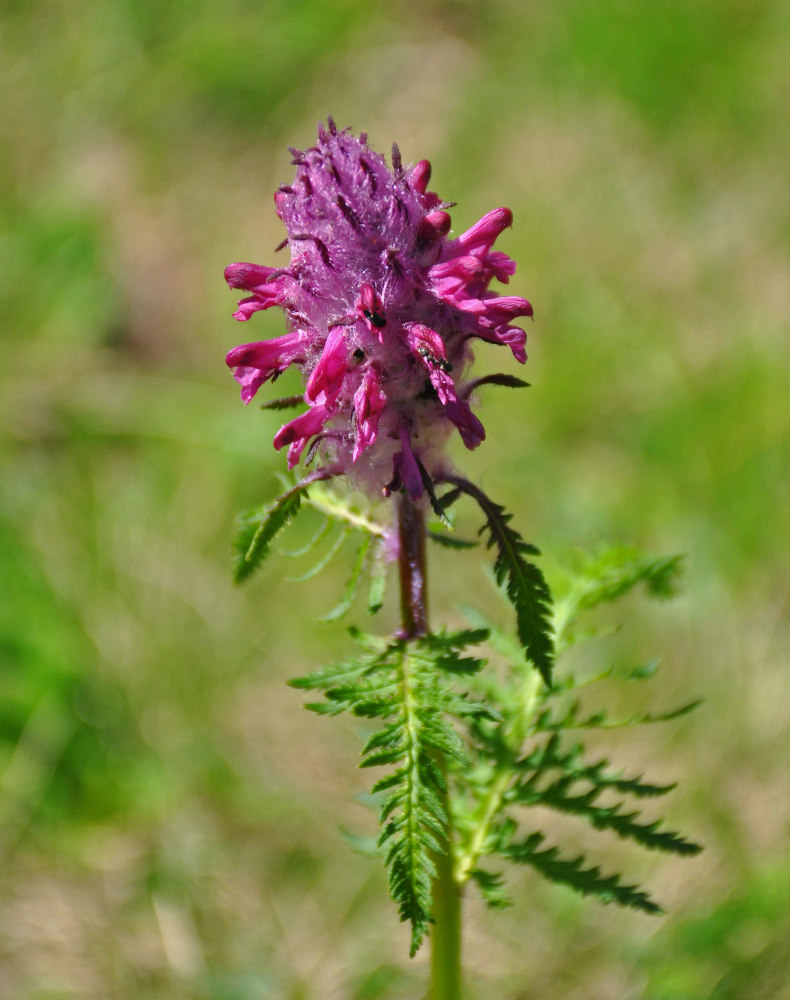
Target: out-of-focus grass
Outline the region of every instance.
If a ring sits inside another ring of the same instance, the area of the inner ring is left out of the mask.
[[[660,921],[629,917],[523,880],[516,910],[492,917],[470,900],[471,996],[753,1000],[787,995],[788,734],[785,690],[790,533],[788,349],[790,224],[786,194],[789,13],[779,0],[557,4],[425,2],[404,7],[338,0],[269,4],[7,3],[2,14],[0,135],[2,368],[0,682],[0,994],[23,998],[394,998],[419,993],[425,958],[410,962],[377,865],[350,852],[337,827],[370,832],[369,815],[356,803],[355,732],[305,716],[283,679],[344,649],[342,627],[306,624],[334,604],[339,578],[283,585],[291,564],[275,563],[245,591],[229,584],[228,537],[234,511],[272,495],[279,462],[268,446],[279,417],[241,408],[221,356],[240,339],[220,271],[236,258],[268,262],[280,237],[269,194],[290,173],[284,146],[310,144],[315,122],[329,114],[368,133],[381,151],[397,139],[407,159],[432,158],[437,189],[454,201],[457,232],[495,204],[510,204],[517,220],[504,245],[521,265],[513,287],[534,301],[527,391],[517,398],[493,388],[483,401],[489,441],[462,461],[556,562],[571,545],[613,540],[689,555],[685,598],[659,610],[629,604],[621,655],[664,656],[654,697],[705,696],[696,718],[604,747],[663,778],[681,777],[672,817],[708,844],[699,861],[657,861],[640,871],[671,911]],[[435,618],[479,588],[475,554],[452,573],[441,554],[433,578]],[[280,319],[255,317],[258,337],[278,332]],[[501,365],[503,355],[482,348],[482,365]]]

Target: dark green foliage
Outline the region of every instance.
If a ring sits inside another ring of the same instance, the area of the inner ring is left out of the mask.
[[[474,881],[482,897],[490,908],[501,910],[513,905],[512,901],[504,889],[504,880],[501,873],[493,873],[476,867],[469,873],[470,879]]]
[[[379,844],[387,847],[386,861],[389,871],[389,888],[402,920],[412,923],[412,955],[416,952],[431,922],[431,889],[436,870],[433,855],[446,853],[448,848],[445,767],[449,759],[464,767],[469,764],[464,743],[445,716],[467,719],[482,715],[492,719],[495,713],[454,690],[442,677],[466,676],[480,670],[484,661],[464,654],[466,647],[486,640],[486,630],[468,630],[424,636],[414,641],[395,640],[387,645],[355,632],[355,637],[367,647],[360,658],[325,668],[291,682],[294,687],[323,692],[325,701],[306,706],[324,715],[347,711],[357,716],[381,720],[382,725],[368,739],[362,751],[361,767],[387,767],[395,769],[374,784],[373,793],[383,794],[379,814],[381,829]]]
[[[286,397],[282,397],[266,401],[260,405],[260,409],[265,410],[281,410],[290,409],[304,404],[304,396],[303,395],[294,395]]]
[[[471,540],[457,538],[451,535],[428,531],[428,538],[432,541],[446,548],[455,549],[466,549],[476,547],[478,543]]]
[[[517,633],[527,656],[538,670],[546,684],[550,686],[554,657],[554,646],[551,613],[552,598],[547,582],[538,567],[526,557],[540,555],[537,548],[524,540],[518,532],[509,525],[512,516],[471,483],[458,477],[446,476],[444,480],[475,499],[488,519],[479,533],[488,532],[488,548],[496,547],[497,553],[494,566],[494,573],[498,584],[504,585],[508,597],[516,611]],[[445,503],[453,502],[451,497]]]
[[[692,710],[697,701],[663,713],[638,712],[621,718],[610,718],[606,709],[585,707],[586,692],[600,682],[618,678],[643,681],[655,673],[656,663],[623,671],[612,667],[582,681],[569,674],[559,676],[551,689],[530,681],[530,667],[511,638],[491,625],[475,610],[467,616],[476,627],[488,627],[490,646],[509,663],[509,674],[503,681],[481,676],[481,689],[500,708],[502,719],[498,725],[481,718],[473,722],[474,747],[473,768],[453,775],[458,794],[454,819],[459,835],[459,868],[465,879],[473,880],[490,906],[501,906],[504,898],[500,877],[481,870],[478,861],[494,852],[511,861],[529,865],[545,877],[586,894],[651,913],[661,910],[639,887],[622,884],[620,875],[604,875],[583,857],[561,858],[556,847],[541,849],[542,834],[519,835],[519,821],[525,807],[537,806],[573,816],[599,831],[609,832],[644,847],[685,856],[697,855],[701,847],[677,833],[662,828],[662,820],[643,820],[638,811],[627,805],[624,796],[640,801],[664,796],[676,787],[613,770],[606,759],[588,760],[583,743],[563,744],[563,732],[591,728],[612,728],[677,718]],[[654,560],[629,550],[618,549],[588,560],[568,584],[556,612],[557,634],[575,623],[580,611],[623,595],[640,582],[646,582],[650,593],[663,596],[677,567],[678,559]]]
[[[463,394],[463,398],[467,398],[478,388],[483,385],[495,385],[514,388],[522,388],[531,387],[529,383],[515,376],[502,373],[484,376],[474,380],[465,387]]]
[[[645,847],[685,855],[699,854],[700,847],[676,833],[660,830],[660,821],[638,823],[638,812],[624,812],[622,802],[607,807],[597,802],[602,793],[612,790],[632,795],[637,798],[659,796],[671,791],[674,786],[649,784],[640,778],[625,779],[621,775],[607,772],[608,760],[587,766],[582,759],[583,748],[579,743],[566,753],[562,751],[559,737],[555,732],[546,744],[517,763],[526,774],[517,780],[503,797],[504,802],[527,806],[538,805],[583,818],[598,830],[612,829],[619,837],[633,840]],[[548,782],[543,780],[548,772],[559,772],[559,776]]]
[[[411,923],[413,955],[431,926],[432,886],[437,874],[436,857],[451,851],[458,884],[473,881],[490,907],[502,908],[510,904],[501,874],[483,869],[479,862],[491,854],[532,868],[548,879],[599,899],[653,914],[661,909],[640,887],[624,883],[619,874],[605,874],[582,855],[564,858],[556,847],[543,848],[543,834],[521,831],[517,819],[526,807],[537,806],[570,816],[643,847],[683,855],[698,854],[699,846],[626,804],[629,798],[637,801],[662,797],[675,788],[611,769],[607,759],[588,760],[583,743],[563,744],[563,732],[625,726],[677,718],[694,708],[696,701],[655,715],[644,711],[612,719],[605,708],[587,709],[583,695],[594,683],[619,678],[644,681],[656,671],[655,663],[619,670],[612,666],[585,680],[568,673],[551,682],[555,634],[561,649],[601,631],[577,629],[579,614],[623,596],[642,583],[657,598],[671,594],[680,558],[655,559],[628,549],[616,549],[581,559],[555,610],[545,578],[529,558],[539,553],[510,526],[511,516],[466,480],[448,476],[452,489],[432,505],[447,509],[463,492],[473,497],[484,511],[488,547],[496,548],[494,576],[516,611],[517,638],[504,634],[474,611],[469,613],[472,628],[387,641],[352,630],[360,655],[290,682],[294,687],[320,692],[324,697],[305,706],[320,715],[347,713],[376,723],[362,750],[361,768],[387,768],[371,790],[379,798],[379,848],[388,869],[389,888],[402,920]],[[372,579],[367,605],[371,614],[381,608],[386,571],[379,527],[362,512],[319,487],[309,499],[301,486],[287,492],[257,520],[247,548],[255,555],[306,500],[326,517],[317,534],[293,555],[305,555],[337,525],[341,529],[328,551],[303,577],[320,572],[353,532],[362,538],[342,600],[323,620],[338,619],[350,609],[366,567]],[[485,643],[506,663],[503,671],[484,670],[486,661],[468,650]],[[438,534],[436,540],[455,549],[469,544]]]
[[[650,899],[648,895],[637,887],[622,884],[618,875],[603,875],[597,866],[585,868],[585,858],[581,855],[571,859],[565,859],[559,856],[557,847],[538,850],[545,838],[541,833],[533,833],[522,841],[508,844],[500,849],[503,856],[517,863],[530,865],[550,881],[565,885],[582,894],[595,896],[604,903],[615,902],[621,906],[634,908],[650,914],[662,913],[660,906]]]

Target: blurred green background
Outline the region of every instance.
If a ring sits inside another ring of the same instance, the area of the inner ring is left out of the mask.
[[[679,782],[669,818],[708,849],[692,862],[626,855],[621,863],[669,908],[661,920],[625,914],[517,876],[518,907],[500,916],[469,900],[469,998],[596,1000],[768,1000],[790,996],[790,801],[787,672],[790,535],[790,269],[790,8],[780,0],[477,2],[342,0],[276,3],[128,0],[5,0],[0,27],[0,324],[3,335],[0,519],[0,993],[5,999],[386,1000],[421,996],[427,955],[408,961],[406,935],[385,895],[382,866],[352,852],[339,828],[370,833],[354,725],[311,718],[283,680],[346,651],[343,626],[309,624],[336,602],[340,574],[301,585],[280,582],[293,566],[277,559],[245,590],[230,584],[229,539],[234,512],[272,496],[282,461],[269,447],[281,415],[243,407],[222,358],[238,341],[282,332],[279,315],[255,316],[255,331],[236,326],[221,269],[234,259],[269,263],[281,236],[270,193],[292,175],[286,145],[307,146],[326,114],[367,133],[382,153],[396,140],[406,160],[432,159],[435,187],[455,208],[456,233],[496,205],[510,205],[517,221],[500,243],[520,264],[512,289],[534,301],[526,393],[490,389],[481,406],[490,439],[477,453],[458,455],[467,474],[518,511],[518,527],[557,563],[572,546],[611,541],[689,555],[684,596],[667,606],[627,605],[620,655],[663,656],[649,708],[704,696],[704,707],[681,722],[601,744],[632,769]],[[435,620],[452,620],[454,603],[486,587],[474,552],[462,565],[437,558],[432,595]],[[481,349],[481,371],[501,366],[503,353]]]

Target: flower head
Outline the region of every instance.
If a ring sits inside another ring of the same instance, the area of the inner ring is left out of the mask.
[[[426,159],[404,168],[397,146],[392,147],[392,168],[368,146],[365,134],[357,138],[328,120],[327,130],[319,125],[317,145],[305,151],[292,150],[296,179],[275,192],[275,210],[286,226],[291,262],[283,269],[236,262],[225,270],[228,286],[248,292],[233,317],[246,322],[254,313],[277,305],[286,315],[289,331],[282,336],[233,348],[226,359],[241,387],[242,400],[247,404],[261,386],[295,363],[305,378],[304,400],[308,409],[277,432],[274,447],[288,447],[289,468],[297,463],[308,444],[310,459],[318,449],[333,471],[346,474],[370,492],[404,489],[416,500],[446,468],[443,447],[448,433],[456,428],[467,448],[475,448],[485,439],[485,430],[470,408],[464,373],[471,359],[470,341],[474,338],[509,347],[518,361],[526,362],[526,334],[513,321],[533,314],[527,299],[501,295],[488,287],[493,280],[507,284],[516,264],[505,254],[491,249],[499,234],[513,223],[509,209],[496,208],[456,239],[449,239],[451,206],[427,190],[431,169]]]

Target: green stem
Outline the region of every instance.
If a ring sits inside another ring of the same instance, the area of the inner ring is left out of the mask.
[[[431,932],[431,985],[428,997],[432,1000],[461,1000],[461,890],[454,877],[452,854],[448,846],[448,854],[434,856],[438,874],[433,885],[433,911],[434,925]]]
[[[452,846],[453,839],[451,823],[449,819],[446,840],[446,853],[432,856],[437,870],[432,893],[433,926],[431,930],[431,982],[427,997],[431,1000],[461,1000],[461,889],[455,879]],[[401,599],[401,638],[408,640],[417,638],[428,633],[427,590],[425,540],[426,533],[424,511],[404,493],[397,496],[397,516],[399,551],[399,568]],[[451,816],[449,803],[445,801],[446,815]],[[444,771],[443,761],[437,761]]]

